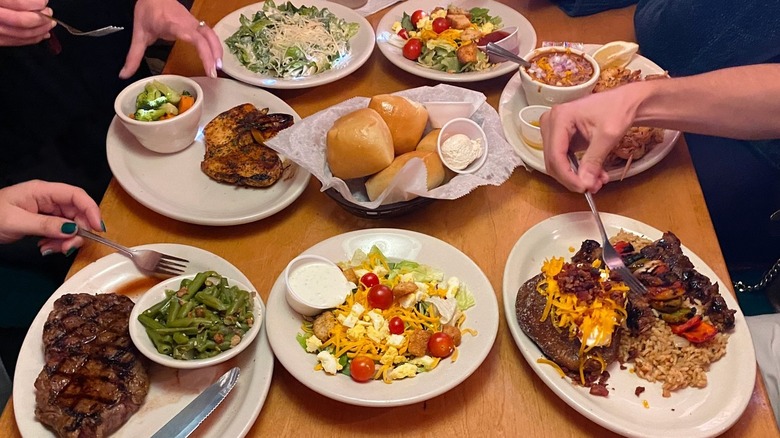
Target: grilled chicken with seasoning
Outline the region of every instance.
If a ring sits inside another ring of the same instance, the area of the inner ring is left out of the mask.
[[[283,174],[284,166],[277,153],[262,143],[274,136],[280,131],[294,123],[293,116],[286,114],[268,114],[268,108],[260,110],[250,103],[245,103],[230,109],[218,115],[204,127],[205,153],[201,166],[202,171],[211,178],[220,182],[242,186],[257,187],[267,187],[273,185]]]
[[[146,396],[149,388],[149,380],[144,364],[129,335],[128,324],[133,302],[125,296],[114,294],[67,294],[57,300],[44,326],[43,339],[45,365],[35,382],[36,394],[36,405],[35,414],[38,420],[52,429],[61,437],[78,438],[105,437],[120,428],[139,408]]]

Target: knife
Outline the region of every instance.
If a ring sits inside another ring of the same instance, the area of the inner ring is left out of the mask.
[[[215,410],[233,388],[237,382],[240,372],[239,367],[234,367],[222,376],[214,383],[208,387],[159,430],[154,434],[152,438],[186,438]]]

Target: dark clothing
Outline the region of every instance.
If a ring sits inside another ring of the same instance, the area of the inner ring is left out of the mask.
[[[612,9],[626,7],[637,3],[637,0],[555,0],[555,3],[568,15],[574,17],[590,15]]]
[[[0,135],[3,153],[0,163],[0,187],[32,179],[69,183],[83,188],[99,203],[111,177],[105,150],[106,133],[114,114],[113,103],[117,94],[130,82],[149,74],[144,65],[134,79],[121,81],[118,76],[130,46],[134,1],[74,0],[52,0],[49,4],[58,18],[77,28],[86,30],[109,25],[123,26],[125,30],[108,36],[100,37],[79,37],[70,35],[59,26],[52,30],[53,37],[36,45],[20,47],[0,47],[0,94],[5,102],[0,107]],[[22,309],[0,305],[0,327],[25,326],[54,290],[50,286],[60,284],[72,261],[59,254],[41,258],[35,239],[29,238],[12,245],[0,245],[0,270],[6,279],[10,274],[12,283],[2,294],[9,299],[23,294],[29,304]]]

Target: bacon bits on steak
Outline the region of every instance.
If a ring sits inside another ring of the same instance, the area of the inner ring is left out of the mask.
[[[149,381],[145,367],[129,336],[128,327],[129,316],[134,304],[127,296],[113,294],[67,294],[55,301],[53,309],[44,325],[43,338],[45,365],[35,382],[36,394],[36,417],[63,437],[104,437],[116,430],[134,413],[138,410],[148,391]]]

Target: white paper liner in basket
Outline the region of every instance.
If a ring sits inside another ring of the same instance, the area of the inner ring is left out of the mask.
[[[459,101],[472,103],[475,110],[470,118],[479,124],[487,135],[488,147],[488,156],[484,165],[473,174],[459,174],[443,185],[428,191],[426,185],[426,169],[420,158],[411,159],[396,176],[386,190],[375,201],[368,201],[365,191],[364,178],[345,181],[332,175],[326,160],[326,137],[335,120],[345,114],[367,106],[370,99],[366,97],[355,97],[321,111],[298,122],[267,142],[268,146],[303,167],[322,183],[322,192],[333,187],[347,200],[368,209],[374,209],[381,205],[409,200],[419,196],[436,199],[456,199],[483,185],[500,185],[508,179],[515,168],[523,163],[512,146],[504,138],[500,118],[495,109],[487,103],[484,94],[470,90],[445,84],[432,87],[421,87],[394,93],[420,103],[436,101]],[[426,128],[426,133],[431,130],[430,123]],[[362,159],[356,155],[355,160]]]

